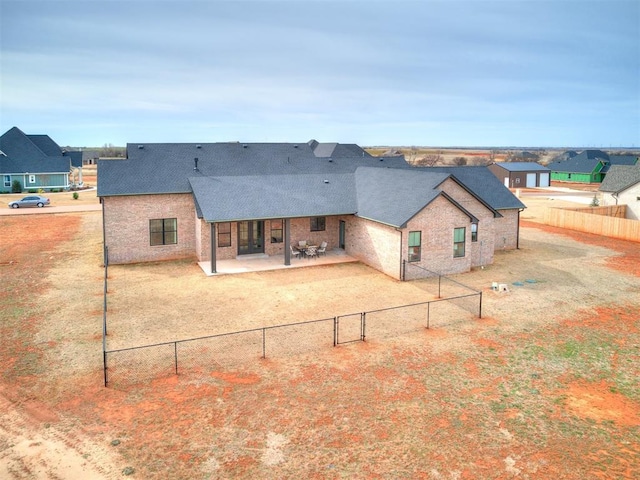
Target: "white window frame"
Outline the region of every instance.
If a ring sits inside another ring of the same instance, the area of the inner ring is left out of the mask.
[[[4,187],[10,187],[11,185],[11,176],[9,175],[4,175],[3,177],[4,183]]]
[[[33,174],[29,174],[28,182],[31,183],[35,183],[36,181],[36,176]]]

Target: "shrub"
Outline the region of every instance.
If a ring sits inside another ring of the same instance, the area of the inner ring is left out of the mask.
[[[73,199],[76,200],[80,197],[79,196],[78,192],[73,192]]]
[[[598,207],[600,203],[599,204],[599,200],[595,194],[590,204],[591,207]]]
[[[15,179],[17,180],[14,180],[13,179],[11,192],[14,193],[21,193],[22,191],[22,186],[19,180]]]
[[[28,189],[28,193],[33,194],[37,193],[37,190],[35,189]]]

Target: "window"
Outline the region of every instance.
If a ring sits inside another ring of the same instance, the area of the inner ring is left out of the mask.
[[[231,222],[226,222],[224,223],[217,223],[217,247],[231,247]]]
[[[271,220],[271,243],[283,243],[283,220]]]
[[[177,244],[177,218],[170,218],[168,219],[154,219],[149,221],[150,233],[150,246]]]
[[[472,223],[471,226],[471,241],[473,242],[477,242],[478,234],[478,224],[474,223]]]
[[[520,184],[520,180],[522,179],[516,177],[515,180],[515,184]]]
[[[29,176],[29,183],[34,183],[36,182],[35,175],[31,174]]]
[[[454,228],[454,235],[453,256],[456,257],[465,257],[465,246],[466,228],[463,227],[459,228]]]
[[[325,217],[312,217],[310,220],[310,230],[313,231],[325,231]]]
[[[408,262],[416,262],[420,261],[421,257],[421,231],[415,231],[409,232],[408,243]]]
[[[10,187],[11,185],[11,176],[9,175],[4,175],[4,186],[6,187]]]

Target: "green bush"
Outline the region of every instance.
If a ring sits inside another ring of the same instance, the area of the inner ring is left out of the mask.
[[[28,193],[33,194],[37,193],[37,190],[35,189],[28,189]]]
[[[77,192],[73,192],[73,199],[76,200],[79,198],[79,193]]]
[[[22,191],[22,186],[19,180],[15,179],[17,180],[13,180],[12,184],[12,188],[11,192],[14,193],[21,193]]]

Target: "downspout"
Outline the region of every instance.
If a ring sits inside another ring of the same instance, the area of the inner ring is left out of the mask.
[[[100,202],[102,209],[102,222],[103,244],[103,260],[105,263],[105,268],[106,266],[106,262],[108,262],[107,255],[106,234],[105,221],[105,217],[104,198],[100,196]]]
[[[519,209],[518,212],[517,231],[516,245],[516,249],[519,249],[519,245],[520,227],[520,213],[525,210],[523,209]]]
[[[397,228],[396,229],[400,234],[400,245],[399,266],[399,279],[404,282],[403,273],[403,231]]]

